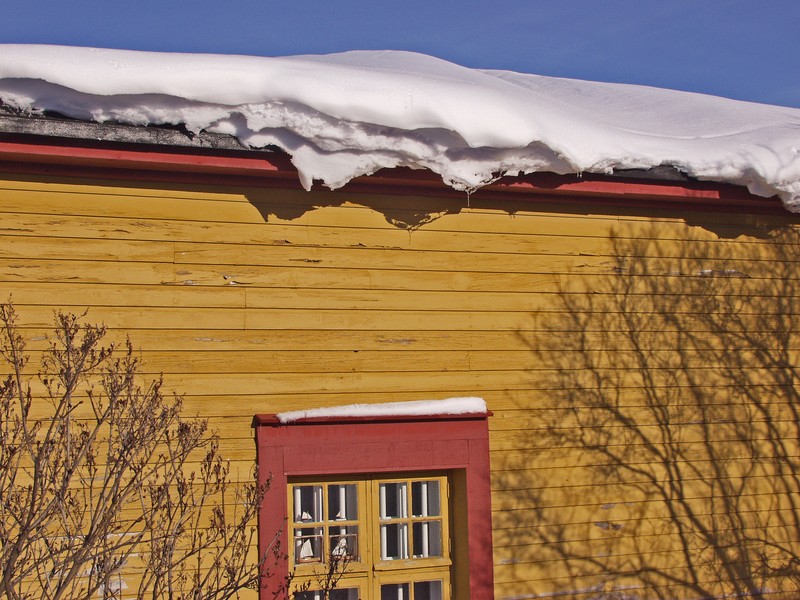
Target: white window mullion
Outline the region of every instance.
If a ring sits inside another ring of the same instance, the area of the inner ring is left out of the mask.
[[[323,486],[314,486],[314,507],[313,505],[314,512],[313,519],[316,521],[325,519],[325,514],[323,510]]]
[[[404,483],[399,486],[400,499],[399,497],[400,515],[400,517],[407,518],[411,512],[408,501],[408,484]],[[401,558],[408,559],[411,554],[411,549],[409,546],[409,532],[410,524],[404,523],[401,528],[402,534],[402,539]]]
[[[429,557],[429,523],[423,522],[421,529],[421,548],[423,557]],[[428,499],[428,482],[421,482],[421,516],[425,517],[429,516]]]
[[[347,503],[347,493],[346,495],[347,488],[345,485],[341,485],[338,487],[339,495],[339,507],[342,520],[343,519],[347,519],[349,513]]]
[[[298,522],[302,520],[302,495],[300,487],[294,487],[294,504],[295,518],[295,522]]]
[[[339,513],[338,518],[345,520],[348,516],[348,510],[346,494],[347,489],[345,485],[339,485],[338,488]],[[339,539],[337,543],[336,551],[341,553],[342,555],[346,555],[348,546],[347,543],[348,538],[346,536],[348,527],[342,526],[339,529]]]

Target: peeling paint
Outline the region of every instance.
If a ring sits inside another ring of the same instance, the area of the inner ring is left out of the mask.
[[[413,338],[381,338],[377,340],[380,343],[396,344],[403,345],[409,345],[413,343],[417,342],[417,340]]]
[[[246,282],[238,281],[234,279],[234,276],[225,274],[222,274],[223,279],[227,282],[227,285],[251,285],[251,282]]]
[[[697,272],[697,276],[708,277],[716,277],[739,278],[750,278],[750,276],[736,269],[704,269]]]
[[[588,596],[586,600],[641,600],[642,596],[632,593],[641,590],[641,586],[636,585],[614,586],[609,589],[604,589],[607,585],[601,584],[588,587],[549,593],[535,593],[520,595],[500,597],[496,600],[527,600],[551,598],[555,598],[572,597],[580,595],[595,594],[591,596]]]
[[[617,531],[621,530],[624,526],[623,524],[615,523],[604,521],[594,522],[594,525],[603,530],[608,530]]]

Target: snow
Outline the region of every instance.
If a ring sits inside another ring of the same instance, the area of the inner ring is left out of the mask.
[[[155,53],[56,46],[0,44],[0,101],[23,111],[50,110],[78,119],[141,125],[162,124],[183,125],[190,131],[226,132],[250,147],[278,146],[289,154],[307,190],[317,180],[334,189],[381,168],[401,166],[432,170],[455,189],[473,191],[502,175],[546,171],[558,173],[608,173],[618,169],[642,169],[671,164],[692,177],[747,186],[752,193],[764,196],[779,195],[788,209],[800,212],[800,110],[640,86],[582,81],[509,72],[469,69],[425,55],[394,51],[359,51],[323,56],[264,57]]]
[[[370,404],[357,404],[334,407],[285,412],[276,415],[280,423],[288,423],[309,418],[338,418],[371,417],[421,416],[444,415],[486,414],[487,410],[484,400],[476,397],[464,397],[439,400],[417,401]]]

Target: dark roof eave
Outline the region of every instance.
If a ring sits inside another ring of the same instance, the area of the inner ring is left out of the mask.
[[[158,126],[137,126],[110,122],[101,123],[48,115],[14,115],[6,108],[0,106],[0,134],[69,139],[91,142],[106,142],[130,144],[140,144],[186,148],[195,148],[242,151],[250,149],[233,136],[218,133],[202,132],[195,134],[182,127]],[[275,150],[269,148],[258,150],[270,152]]]

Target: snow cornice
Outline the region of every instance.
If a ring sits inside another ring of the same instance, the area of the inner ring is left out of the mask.
[[[46,165],[50,172],[71,176],[101,176],[113,179],[129,178],[217,183],[228,185],[254,184],[299,189],[297,173],[288,154],[277,148],[248,148],[232,135],[204,131],[194,134],[178,127],[148,126],[83,121],[56,115],[24,115],[0,107],[0,168],[33,172]],[[620,170],[610,174],[563,175],[544,173],[502,177],[471,194],[474,199],[593,202],[599,201],[619,205],[705,210],[724,207],[747,212],[787,214],[778,199],[753,196],[744,187],[694,180],[673,167],[661,166],[652,168]],[[357,177],[346,186],[346,192],[428,195],[463,198],[467,195],[446,186],[438,176],[428,171],[394,168],[380,170],[374,175]]]

